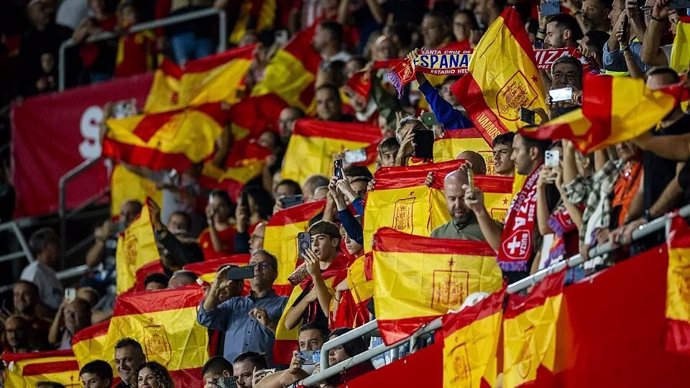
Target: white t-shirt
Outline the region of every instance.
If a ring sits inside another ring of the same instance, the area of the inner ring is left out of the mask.
[[[39,290],[39,296],[42,302],[47,306],[53,309],[57,309],[59,306],[63,298],[63,287],[54,270],[46,265],[36,260],[23,269],[20,278],[23,280],[29,281],[35,284]]]

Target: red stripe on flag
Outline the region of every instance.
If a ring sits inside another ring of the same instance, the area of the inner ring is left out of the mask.
[[[298,222],[308,221],[317,214],[325,207],[326,200],[308,203],[282,210],[272,216],[269,222],[268,226],[282,226]]]
[[[503,19],[505,25],[511,33],[513,37],[518,43],[522,49],[532,62],[536,68],[538,65],[536,61],[534,51],[525,27],[524,23],[516,9],[512,7],[508,7],[502,12],[501,16]]]
[[[23,353],[14,353],[6,352],[2,354],[2,360],[8,362],[15,362],[24,360],[45,358],[54,357],[71,357],[75,355],[71,349],[67,349],[65,350],[60,350],[39,352]]]
[[[464,129],[457,129],[445,130],[442,137],[436,139],[436,140],[455,139],[477,138],[482,137],[482,133],[475,128],[466,128]]]
[[[444,337],[447,337],[455,332],[480,320],[488,317],[503,310],[503,306],[505,298],[505,287],[484,299],[474,306],[466,306],[461,312],[444,315],[444,319],[443,329]]]
[[[385,252],[395,252],[418,253],[423,252],[427,254],[456,254],[461,251],[463,255],[490,256],[495,256],[495,252],[486,242],[480,241],[461,240],[453,239],[442,239],[420,236],[415,236],[390,228],[381,228],[375,233],[374,240],[374,246],[376,251]]]
[[[232,264],[241,265],[245,265],[249,262],[250,256],[249,254],[235,254],[216,259],[200,262],[188,264],[183,267],[185,269],[193,272],[199,275],[215,272],[222,266]]]
[[[471,73],[469,73],[451,85],[451,90],[460,103],[465,107],[467,113],[481,135],[489,144],[493,144],[493,140],[497,135],[508,132],[508,129],[504,126],[500,120],[486,103],[481,88],[473,77]]]
[[[195,307],[200,303],[204,296],[204,290],[196,284],[192,284],[181,288],[139,292],[134,292],[121,295],[117,298],[113,314],[113,317],[144,313],[149,313]]]
[[[90,326],[79,331],[72,337],[72,344],[75,344],[81,341],[94,338],[100,336],[107,334],[109,326],[110,320],[103,322]]]
[[[311,119],[300,119],[295,122],[295,127],[293,135],[299,135],[307,137],[313,137],[328,138],[358,142],[375,143],[381,140],[381,132],[378,126],[360,123],[346,123],[326,121]]]
[[[513,178],[508,177],[496,176],[479,175],[475,175],[474,180],[475,186],[479,187],[482,191],[486,192],[497,193],[512,193]]]
[[[253,53],[257,45],[250,45],[248,46],[244,46],[239,48],[231,49],[221,53],[185,63],[184,73],[203,72],[212,70],[229,62],[236,59],[240,59],[253,60]]]
[[[181,78],[184,72],[179,66],[172,61],[165,56],[158,68],[160,70],[165,74],[174,78],[179,79]]]
[[[386,344],[392,344],[409,337],[412,334],[425,325],[443,315],[439,314],[435,316],[409,318],[393,320],[389,320],[377,319],[378,327],[381,334],[381,337]]]
[[[613,83],[615,77],[603,75],[595,75],[588,73],[584,76],[583,89],[583,100],[582,109],[583,115],[591,121],[593,126],[592,130],[588,131],[588,135],[592,137],[588,144],[598,144],[610,137],[611,133],[612,110],[613,98],[621,99],[626,97],[614,95]]]
[[[135,135],[145,142],[147,142],[167,123],[176,115],[180,113],[180,111],[171,111],[167,112],[159,113],[145,115],[137,125],[133,132]]]
[[[79,371],[79,366],[77,360],[71,360],[69,361],[53,361],[42,363],[30,364],[23,367],[22,374],[23,376],[27,376],[42,375],[51,373],[55,373],[71,371]]]
[[[466,162],[462,160],[452,160],[440,163],[433,163],[402,167],[384,167],[379,169],[375,175],[376,182],[375,186],[375,190],[406,188],[424,185],[424,181],[429,172],[434,172],[435,176],[434,180],[443,182],[446,174],[457,169]]]
[[[666,318],[665,341],[665,349],[674,351],[683,354],[690,355],[690,323],[686,321],[667,319]]]
[[[316,74],[322,59],[317,51],[312,47],[312,40],[318,23],[315,22],[313,26],[296,34],[284,48],[285,51],[289,53],[300,61],[305,69],[309,72]]]
[[[558,273],[547,276],[547,277],[534,287],[532,291],[527,295],[520,295],[514,294],[510,295],[504,317],[507,319],[514,318],[523,313],[531,309],[538,307],[543,306],[548,298],[557,296],[563,292],[564,279],[567,271],[563,270]]]
[[[136,166],[142,166],[151,168],[153,170],[170,169],[174,169],[178,171],[184,171],[193,164],[183,153],[166,153],[156,149],[148,148],[120,142],[106,137],[103,139],[102,150],[103,156],[114,158],[119,161],[126,160],[128,164]]]

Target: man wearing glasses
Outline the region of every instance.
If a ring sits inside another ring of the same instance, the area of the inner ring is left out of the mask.
[[[250,279],[251,292],[246,296],[235,296],[221,303],[219,295],[222,284],[226,278],[230,267],[225,267],[218,271],[216,279],[211,286],[198,311],[198,322],[208,328],[225,332],[225,341],[223,349],[223,356],[229,360],[233,360],[242,353],[250,351],[266,354],[269,366],[272,362],[271,357],[275,336],[275,327],[282,314],[287,302],[287,297],[277,296],[272,287],[277,275],[277,258],[264,250],[258,250],[253,253],[248,264],[254,268],[254,277]]]

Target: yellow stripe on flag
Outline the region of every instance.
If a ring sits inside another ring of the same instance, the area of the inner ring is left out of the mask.
[[[318,174],[329,176],[333,175],[333,156],[346,150],[354,150],[367,147],[370,143],[331,138],[319,137],[310,137],[292,134],[285,155],[283,167],[281,171],[281,177],[284,179],[289,179],[302,183],[308,178],[313,175]]]
[[[355,303],[359,304],[373,297],[374,291],[374,284],[373,279],[368,279],[366,275],[366,256],[361,256],[351,263],[348,269],[347,280],[348,288],[352,291],[352,295]]]
[[[459,154],[464,151],[473,151],[479,153],[484,159],[486,163],[488,175],[493,175],[494,173],[492,148],[482,136],[479,132],[474,129],[464,129],[460,130],[445,131],[444,136],[436,139],[433,144],[433,159],[435,163],[443,162],[456,159]]]
[[[180,78],[182,74],[182,70],[169,60],[165,58],[158,69],[154,72],[154,76],[151,87],[144,106],[144,112],[149,113],[154,113],[179,109],[183,107],[179,100]]]
[[[145,204],[140,214],[118,238],[116,256],[117,292],[119,294],[129,290],[135,285],[136,279],[136,271],[145,265],[159,259],[159,253],[157,247],[150,216],[148,205]]]
[[[38,382],[52,381],[63,385],[68,388],[76,388],[82,386],[79,376],[79,367],[75,357],[71,350],[55,351],[21,354],[6,354],[2,356],[6,366],[4,386],[10,388],[36,388]]]
[[[686,22],[679,22],[676,26],[676,33],[673,44],[671,53],[671,57],[668,65],[679,73],[686,72],[690,64],[690,23]]]
[[[121,206],[125,201],[132,200],[137,200],[143,204],[147,197],[152,199],[157,203],[162,203],[162,191],[158,188],[154,182],[131,171],[121,164],[117,164],[113,169],[111,177],[111,216],[119,215]]]
[[[109,362],[112,368],[115,368],[114,360],[113,356],[114,350],[106,348],[107,334],[109,326],[109,320],[83,329],[76,333],[72,340],[72,348],[80,367],[92,361],[100,359]]]
[[[184,106],[192,106],[212,102],[224,101],[231,104],[238,102],[241,96],[237,92],[252,63],[251,59],[243,58],[238,58],[232,60],[225,64],[216,67],[204,72],[186,73],[183,76],[180,85],[180,104]]]

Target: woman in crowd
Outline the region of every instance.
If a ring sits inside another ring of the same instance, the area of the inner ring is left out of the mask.
[[[237,232],[230,217],[234,210],[233,204],[227,192],[218,189],[211,192],[206,210],[208,227],[199,235],[199,243],[203,251],[205,260],[210,260],[234,253],[235,249],[234,245],[235,237]]]
[[[144,362],[138,369],[134,376],[136,376],[136,385],[139,388],[174,388],[174,383],[167,369],[159,363],[151,361],[152,362]],[[130,386],[135,385],[135,384],[130,384]]]
[[[328,359],[330,367],[366,351],[368,348],[362,337],[358,337],[335,348],[329,350]],[[369,360],[346,370],[335,376],[327,380],[326,387],[334,387],[346,384],[352,380],[370,371],[375,369]],[[348,328],[339,328],[332,331],[328,338],[329,341],[347,333],[354,329]]]

